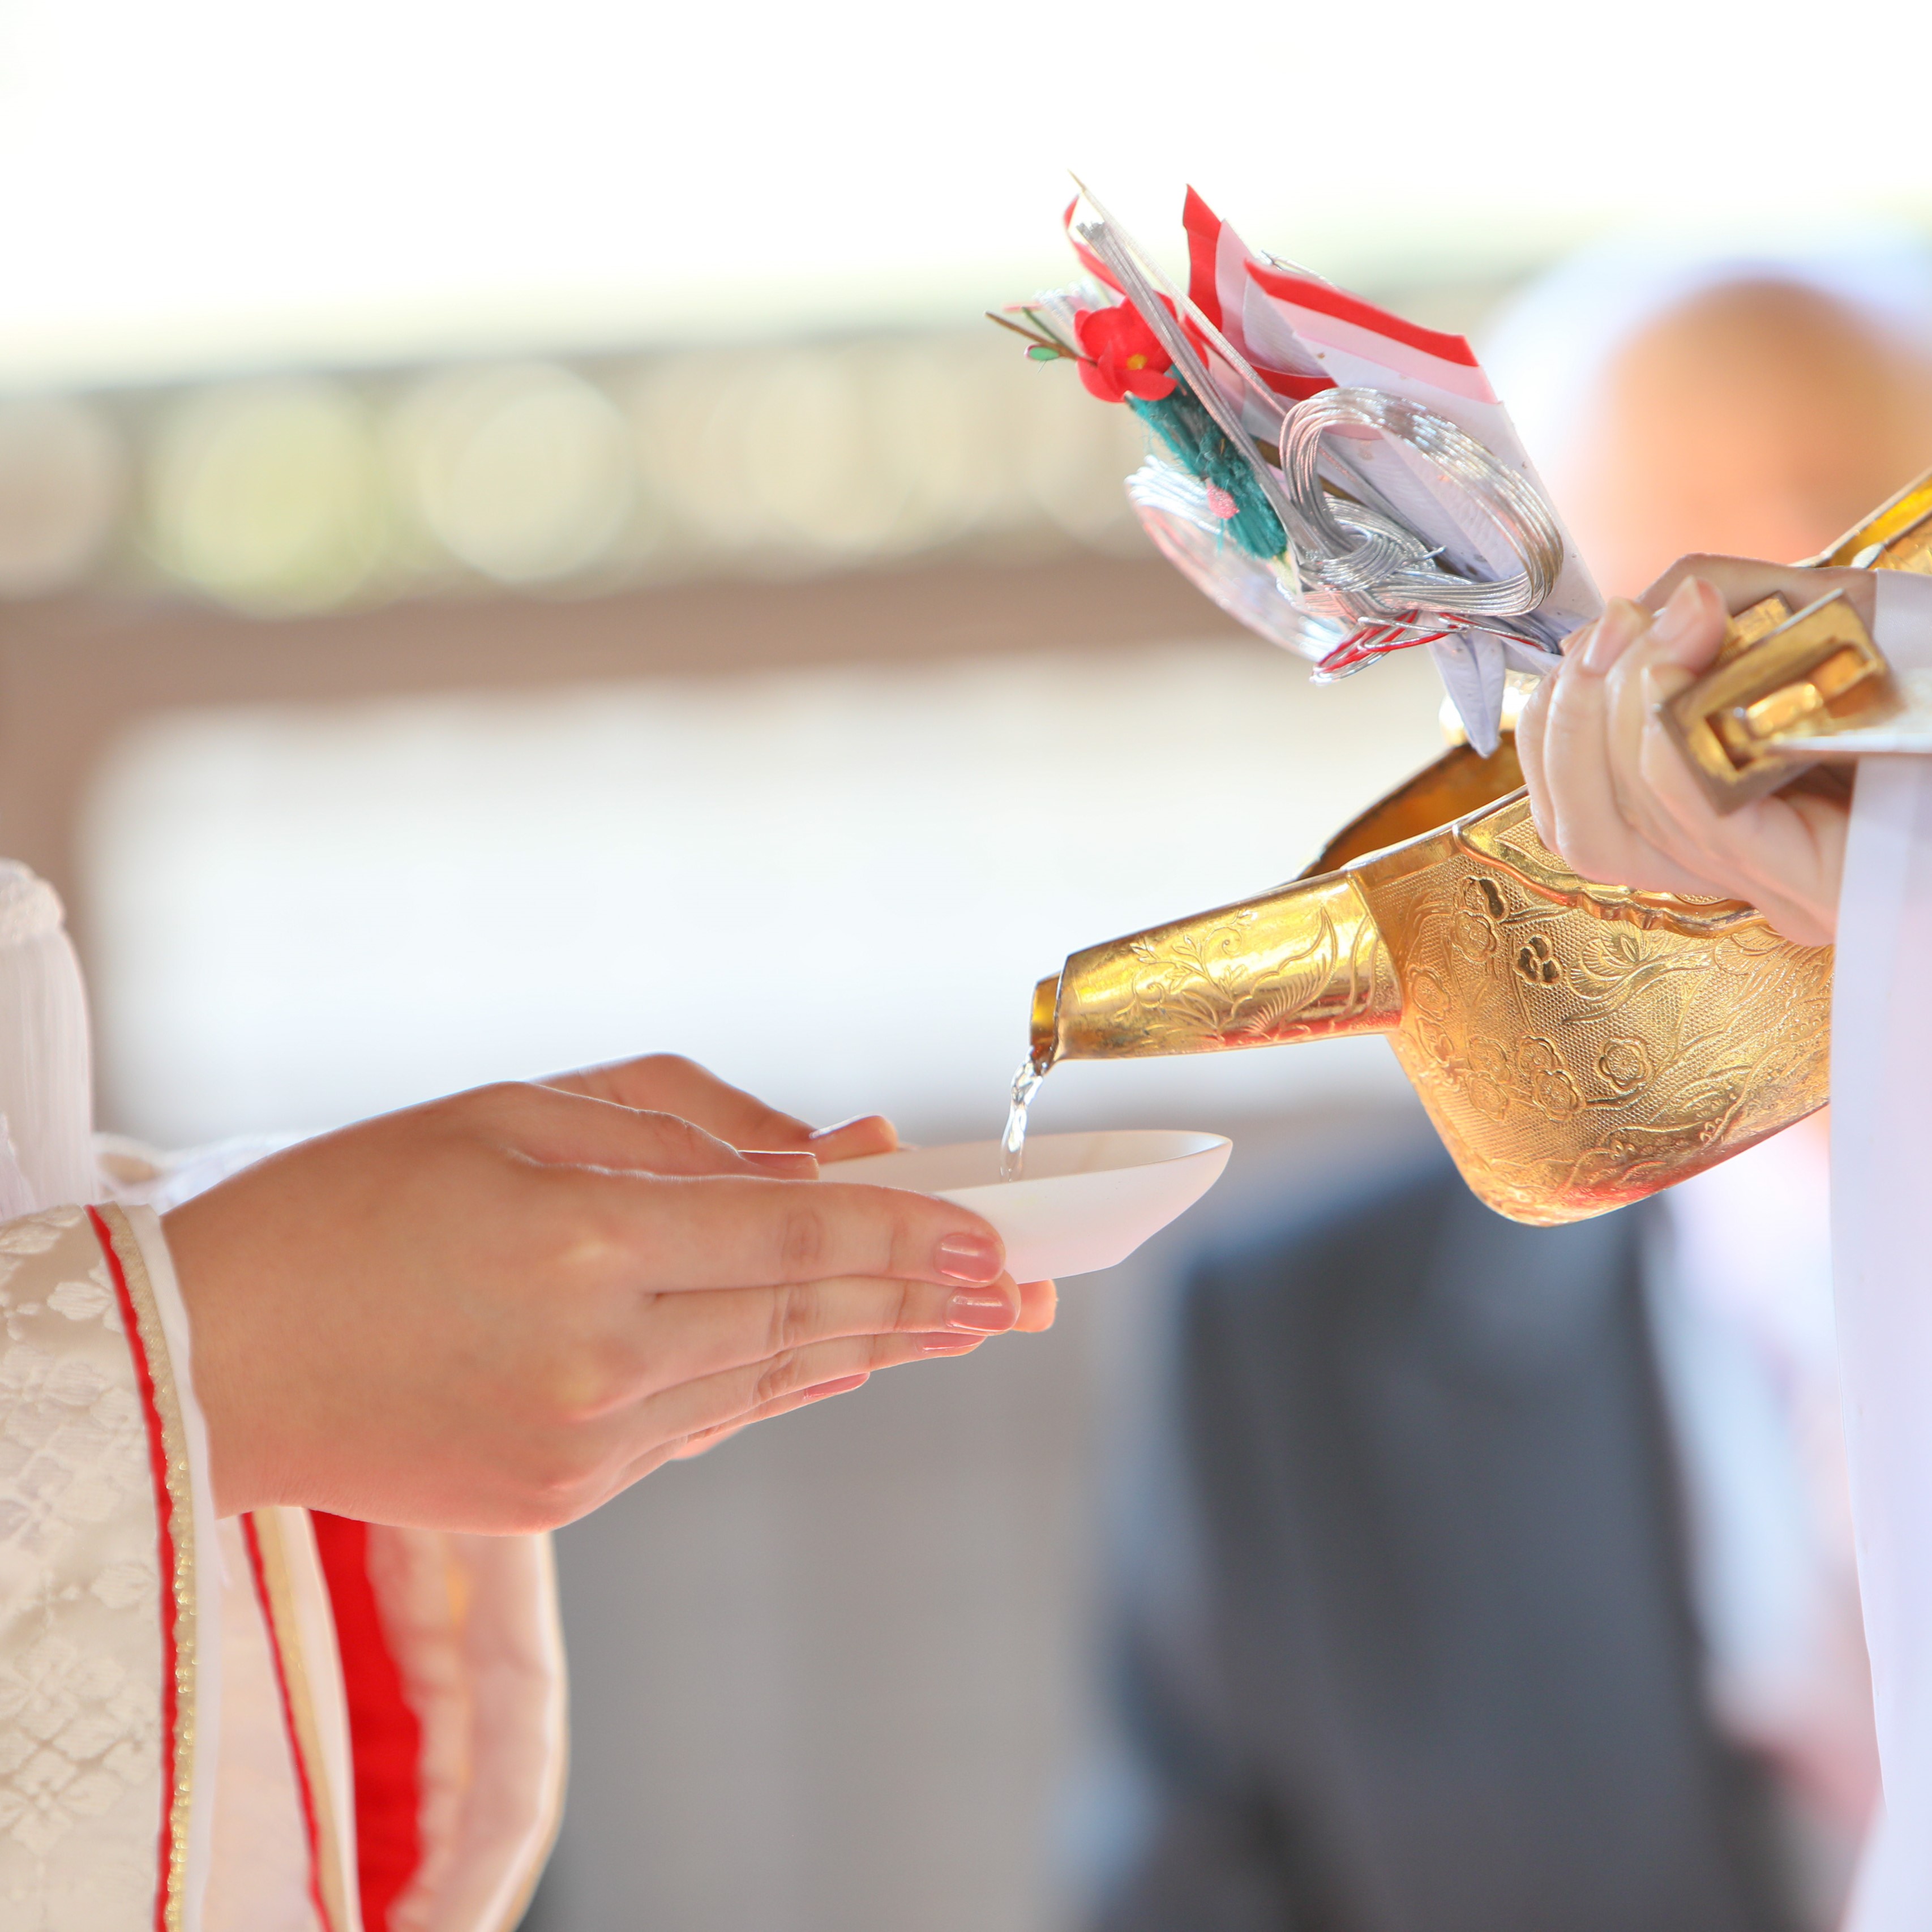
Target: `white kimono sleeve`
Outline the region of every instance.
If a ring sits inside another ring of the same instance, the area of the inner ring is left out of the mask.
[[[0,1923],[15,1932],[506,1932],[520,1916],[553,1838],[561,1799],[564,1734],[562,1676],[548,1540],[390,1529],[283,1508],[216,1523],[190,1367],[188,1329],[158,1220],[146,1208],[62,1207],[0,1225]]]

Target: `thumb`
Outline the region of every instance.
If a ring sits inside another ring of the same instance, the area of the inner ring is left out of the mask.
[[[1654,665],[1672,664],[1693,673],[1702,671],[1715,661],[1723,646],[1729,622],[1728,608],[1716,586],[1702,578],[1688,578],[1678,584],[1652,623],[1647,658]]]

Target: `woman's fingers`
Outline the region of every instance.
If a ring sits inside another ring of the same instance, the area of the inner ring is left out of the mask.
[[[664,1451],[650,1451],[627,1472],[620,1486],[626,1486],[665,1460],[686,1460],[704,1454],[755,1423],[764,1421],[817,1402],[854,1391],[870,1379],[870,1370],[813,1384],[770,1401],[733,1420],[699,1430]],[[1028,1306],[1016,1329],[1034,1333],[1052,1325],[1054,1285],[1049,1281],[1026,1284],[1019,1291]],[[918,1354],[906,1359],[946,1359],[974,1352],[986,1338],[978,1335],[937,1333],[917,1336]]]
[[[1696,578],[1715,588],[1730,612],[1744,609],[1776,592],[1789,596],[1800,586],[1813,583],[1814,574],[1790,565],[1694,553],[1681,558],[1643,591],[1638,601],[1648,610],[1660,611],[1684,580]]]
[[[614,1407],[660,1391],[673,1382],[727,1372],[825,1341],[888,1334],[949,1335],[968,1345],[1018,1327],[1027,1313],[1022,1292],[1004,1276],[991,1286],[951,1288],[884,1279],[846,1278],[771,1287],[677,1292],[655,1296],[634,1322],[616,1317],[619,1333],[608,1343],[612,1372],[604,1404]]]
[[[1562,665],[1526,708],[1517,743],[1540,836],[1581,874],[1648,890],[1744,899],[1757,908],[1779,932],[1799,944],[1824,944],[1832,928],[1846,821],[1844,810],[1826,800],[1766,798],[1726,817],[1716,812],[1658,716],[1659,709],[1717,659],[1732,612],[1776,588],[1792,598],[1810,597],[1864,573],[1804,572],[1729,560],[1688,559],[1652,589],[1660,605],[1654,617],[1639,606],[1616,602],[1571,642]]]
[[[725,1082],[683,1055],[651,1055],[556,1076],[543,1083],[549,1088],[645,1111],[669,1112],[689,1120],[735,1148],[802,1151],[827,1161],[890,1150],[898,1144],[892,1124],[878,1115],[866,1116],[818,1130]]]
[[[910,1334],[850,1337],[820,1342],[712,1376],[686,1382],[646,1399],[613,1420],[617,1439],[634,1446],[622,1462],[654,1453],[654,1445],[684,1440],[706,1431],[748,1421],[828,1382],[934,1358],[970,1353],[983,1338],[950,1335],[931,1337]]]
[[[1526,779],[1534,769],[1541,798],[1532,795],[1540,832],[1570,866],[1586,878],[1624,883],[1646,889],[1698,892],[1708,889],[1652,846],[1626,814],[1612,760],[1615,669],[1644,632],[1648,615],[1633,604],[1613,601],[1579,650],[1567,656],[1527,736],[1519,726],[1519,750],[1529,747]]]
[[[1657,712],[1665,695],[1674,695],[1716,660],[1726,633],[1729,613],[1714,587],[1702,579],[1687,578],[1681,582],[1654,618],[1648,618],[1609,674],[1608,760],[1621,814],[1666,866],[1674,860],[1688,868],[1703,890],[1712,890],[1712,875],[1700,857],[1706,848],[1702,840],[1685,841],[1676,813],[1641,771],[1643,748],[1652,737],[1666,737]],[[1714,818],[1681,755],[1675,764],[1691,791],[1696,793],[1705,820]]]
[[[742,1416],[698,1432],[662,1454],[652,1455],[624,1476],[622,1486],[638,1478],[663,1460],[684,1460],[701,1454],[755,1422],[766,1420],[814,1402],[856,1390],[869,1378],[869,1370],[812,1386],[770,1401]],[[1054,1282],[1042,1281],[1022,1285],[1018,1291],[1022,1309],[1012,1332],[1038,1333],[1052,1327],[1056,1311],[1057,1292]],[[942,1359],[973,1352],[986,1337],[976,1333],[932,1332],[917,1336],[920,1356],[926,1359]]]
[[[1552,854],[1560,851],[1555,834],[1553,806],[1544,755],[1550,704],[1560,674],[1560,668],[1541,679],[1520,713],[1514,740],[1528,794],[1533,822],[1540,841]]]
[[[1874,620],[1875,589],[1871,572],[1840,568],[1817,569],[1723,556],[1696,554],[1682,558],[1643,592],[1640,601],[1647,609],[1660,611],[1684,580],[1696,578],[1712,585],[1729,613],[1736,614],[1774,592],[1784,595],[1795,611],[1836,590],[1846,595],[1868,627]]]
[[[1052,1327],[1057,1314],[1057,1284],[1050,1280],[1022,1284],[1018,1288],[1021,1305],[1019,1317],[1014,1327],[1018,1332],[1032,1334],[1044,1332]]]
[[[1612,754],[1630,809],[1651,844],[1676,855],[1715,892],[1754,904],[1784,936],[1801,944],[1825,944],[1834,924],[1835,886],[1846,820],[1843,808],[1828,800],[1767,797],[1729,814],[1718,814],[1660,719],[1659,710],[1715,662],[1726,632],[1731,601],[1709,580],[1690,576],[1681,580],[1645,639],[1618,668],[1625,684],[1620,741]],[[1803,593],[1819,590],[1816,572],[1804,574]],[[1758,580],[1746,578],[1743,590],[1756,589]]]
[[[660,1053],[556,1076],[544,1083],[550,1087],[641,1110],[673,1112],[692,1121],[736,1147],[755,1146],[781,1149],[806,1149],[813,1131],[808,1125],[724,1082],[700,1065],[681,1055]]]
[[[850,1337],[814,1344],[712,1376],[680,1382],[611,1412],[577,1425],[558,1486],[566,1490],[568,1520],[585,1514],[670,1459],[698,1452],[742,1427],[859,1386],[878,1370],[970,1353],[982,1344],[983,1336],[909,1334]]]
[[[1568,654],[1550,703],[1557,737],[1547,750],[1547,768],[1554,776],[1556,828],[1562,850],[1581,871],[1579,853],[1595,866],[1631,866],[1649,862],[1650,855],[1636,856],[1627,835],[1637,830],[1620,782],[1615,752],[1623,725],[1622,670],[1642,638],[1648,614],[1626,600],[1612,600],[1580,651]],[[1592,829],[1588,835],[1579,832],[1580,824]],[[1598,870],[1587,876],[1612,876]]]
[[[799,1390],[733,1419],[700,1430],[684,1438],[672,1438],[654,1444],[623,1463],[584,1505],[586,1511],[598,1508],[670,1461],[690,1460],[702,1455],[756,1423],[769,1420],[812,1404],[856,1391],[870,1379],[868,1373],[857,1372]]]
[[[728,1176],[680,1179],[558,1168],[549,1178],[562,1212],[582,1233],[616,1252],[620,1276],[641,1292],[771,1286],[853,1276],[926,1282],[951,1288],[990,1288],[1005,1274],[1004,1244],[992,1226],[969,1210],[941,1199],[876,1186]]]
[[[1680,590],[1666,622],[1627,600],[1612,600],[1601,617],[1572,640],[1562,666],[1536,694],[1518,727],[1517,742],[1540,837],[1586,878],[1695,896],[1720,894],[1723,889],[1694,865],[1637,776],[1639,748],[1654,724],[1646,673],[1659,664],[1714,657],[1721,643],[1724,614],[1713,592],[1702,585]]]
[[[623,1486],[649,1472],[661,1460],[688,1460],[708,1452],[755,1423],[767,1420],[807,1406],[858,1390],[870,1380],[868,1374],[854,1374],[812,1387],[772,1403],[736,1420],[701,1431],[668,1448],[668,1453],[660,1459],[646,1459],[644,1466],[626,1473]]]
[[[815,1178],[818,1162],[808,1150],[741,1150],[692,1120],[671,1112],[640,1111],[622,1103],[538,1084],[507,1083],[479,1096],[478,1111],[497,1112],[506,1136],[520,1155],[544,1164],[670,1176],[764,1175],[804,1180]]]
[[[811,1150],[821,1162],[830,1162],[895,1150],[899,1144],[896,1127],[888,1118],[875,1114],[854,1118],[829,1127],[813,1130],[809,1138]]]

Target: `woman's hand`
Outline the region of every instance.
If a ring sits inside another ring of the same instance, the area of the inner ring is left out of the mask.
[[[858,1117],[830,1128],[817,1129],[723,1082],[700,1064],[678,1054],[658,1054],[552,1077],[542,1082],[545,1087],[615,1103],[629,1108],[669,1114],[689,1121],[736,1149],[808,1152],[820,1162],[835,1161],[892,1150],[898,1144],[892,1123],[879,1114]]]
[[[831,1126],[815,1128],[724,1082],[697,1062],[677,1054],[659,1054],[551,1077],[541,1083],[546,1087],[615,1102],[624,1107],[676,1114],[740,1150],[803,1151],[820,1163],[834,1162],[896,1150],[899,1143],[894,1124],[880,1114],[857,1116]],[[1052,1326],[1057,1309],[1056,1284],[1045,1281],[1022,1284],[1017,1332],[1042,1333]],[[708,1447],[728,1430],[709,1434],[701,1446]]]
[[[1834,934],[1848,818],[1843,804],[1808,794],[1760,798],[1726,817],[1717,813],[1655,712],[1715,661],[1730,615],[1778,590],[1797,608],[1834,590],[1844,591],[1869,626],[1875,598],[1870,572],[1803,569],[1726,558],[1694,556],[1681,560],[1636,603],[1613,599],[1602,616],[1566,641],[1564,663],[1534,694],[1517,728],[1516,741],[1539,836],[1580,874],[1645,890],[1741,898],[1757,907],[1784,938],[1804,946],[1829,944]]]
[[[358,1124],[274,1155],[169,1214],[164,1224],[193,1328],[193,1375],[208,1424],[217,1507],[224,1515],[274,1502],[298,1503],[375,1521],[491,1531],[535,1529],[572,1520],[665,1461],[761,1418],[858,1385],[874,1368],[970,1349],[989,1334],[1051,1323],[1052,1284],[1015,1286],[994,1230],[963,1208],[898,1190],[821,1180],[808,1144],[742,1152],[690,1120],[581,1090],[670,1096],[749,1138],[812,1143],[812,1132],[680,1060],[637,1061],[552,1084],[486,1088]],[[845,1154],[892,1144],[890,1125],[874,1119],[829,1132],[816,1144]]]
[[[856,1117],[830,1127],[815,1128],[724,1082],[701,1065],[682,1056],[662,1053],[548,1078],[544,1084],[633,1108],[670,1112],[694,1123],[736,1148],[809,1151],[821,1164],[892,1150],[898,1145],[896,1130],[889,1120],[878,1114]],[[1041,1333],[1053,1324],[1057,1308],[1057,1285],[1045,1281],[1022,1284],[1016,1332]],[[672,1454],[680,1460],[701,1454],[762,1416],[750,1415],[697,1433]],[[968,1353],[975,1342],[943,1352]]]

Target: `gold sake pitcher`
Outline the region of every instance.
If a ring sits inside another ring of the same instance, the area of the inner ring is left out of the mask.
[[[1079,951],[1035,990],[1030,1029],[1034,1064],[1220,1051],[1365,1033],[1384,1034],[1466,1182],[1486,1204],[1514,1220],[1550,1226],[1604,1213],[1709,1168],[1816,1109],[1828,1097],[1832,951],[1784,941],[1750,905],[1606,886],[1581,878],[1544,848],[1535,833],[1511,740],[1488,758],[1458,746],[1349,824],[1300,878],[1261,896]],[[1794,718],[1815,751],[1822,700],[1805,678],[1818,653],[1785,659],[1762,688],[1741,689],[1736,667],[1748,652],[1777,660],[1782,604],[1741,616],[1721,663],[1705,680],[1741,726]],[[1812,562],[1932,571],[1932,475],[1928,473]],[[1758,752],[1778,734],[1760,728]]]

